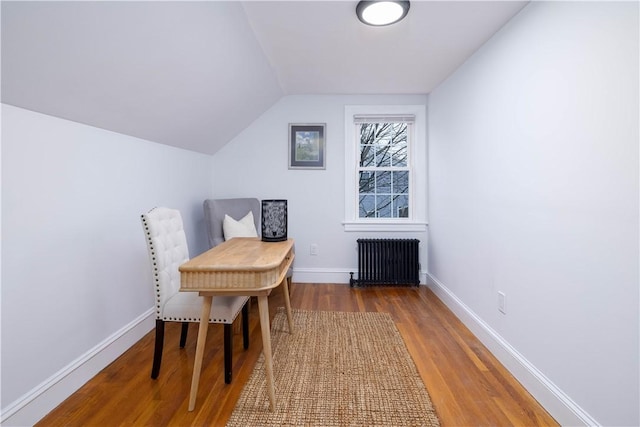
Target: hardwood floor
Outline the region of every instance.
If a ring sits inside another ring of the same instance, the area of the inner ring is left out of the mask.
[[[559,425],[526,391],[430,290],[423,286],[416,288],[385,288],[351,289],[348,285],[294,284],[292,288],[292,305],[294,309],[315,310],[388,312],[392,315],[430,394],[442,426],[526,426]],[[243,350],[241,334],[238,328],[234,339],[233,379],[230,385],[224,384],[222,340],[222,325],[210,325],[195,412],[187,411],[198,326],[191,325],[185,349],[179,349],[180,324],[167,323],[165,334],[165,347],[161,370],[157,381],[150,378],[154,336],[153,330],[39,422],[36,426],[113,426],[117,425],[172,426],[224,426],[232,411],[244,384],[251,373],[262,348],[257,305],[254,301],[251,308],[250,323],[251,344],[248,350]],[[277,307],[285,305],[280,287],[268,298],[272,318]]]

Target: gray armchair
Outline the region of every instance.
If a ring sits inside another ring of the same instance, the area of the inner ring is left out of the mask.
[[[255,227],[259,237],[261,228],[260,223],[261,208],[260,201],[254,198],[236,198],[232,199],[208,199],[204,201],[204,214],[209,245],[212,248],[225,241],[223,229],[223,222],[226,214],[237,220],[242,219],[250,210],[253,214]]]

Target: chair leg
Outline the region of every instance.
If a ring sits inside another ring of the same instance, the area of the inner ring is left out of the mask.
[[[160,319],[156,319],[156,325],[155,344],[154,355],[151,374],[151,379],[157,379],[159,373],[162,357],[163,346],[164,336],[164,321]]]
[[[248,300],[243,307],[242,310],[242,318],[243,340],[243,346],[245,350],[249,348],[249,313]]]
[[[188,332],[189,322],[182,322],[182,326],[180,340],[180,348],[184,348],[185,346]]]
[[[224,323],[224,367],[225,383],[230,385],[232,377],[232,351],[233,349],[232,344],[233,332],[232,328],[232,324]]]

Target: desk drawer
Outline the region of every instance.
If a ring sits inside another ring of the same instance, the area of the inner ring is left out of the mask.
[[[273,287],[279,285],[279,279],[285,275],[292,262],[294,257],[293,248],[291,248],[283,259],[279,266],[270,269],[258,270],[232,270],[228,271],[224,270],[212,271],[181,271],[181,291],[202,291],[220,289],[257,289]]]

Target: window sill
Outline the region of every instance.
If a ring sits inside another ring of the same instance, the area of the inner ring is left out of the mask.
[[[352,221],[344,221],[343,224],[345,232],[364,232],[368,231],[379,232],[421,232],[426,231],[428,223],[424,222],[395,222],[391,221],[387,222],[374,222]]]

